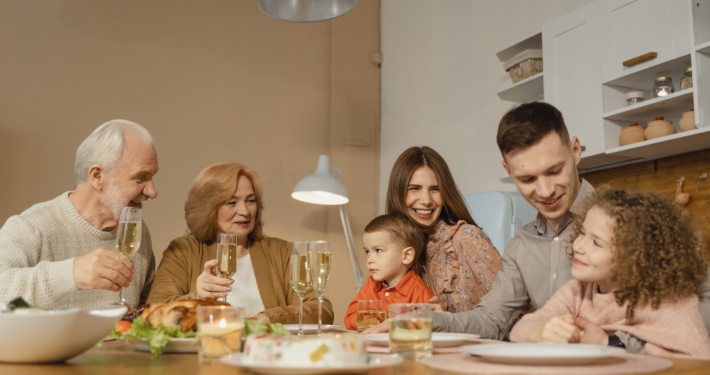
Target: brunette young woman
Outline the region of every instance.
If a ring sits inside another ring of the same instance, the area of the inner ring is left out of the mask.
[[[502,269],[502,258],[488,237],[475,223],[444,159],[432,148],[424,146],[410,148],[404,151],[395,162],[390,176],[386,201],[386,212],[403,214],[412,220],[425,234],[425,248],[418,263],[423,266],[417,270],[438,299],[446,311],[457,312],[472,310],[489,290],[498,271]]]

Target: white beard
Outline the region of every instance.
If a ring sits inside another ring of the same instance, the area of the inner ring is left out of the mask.
[[[128,205],[128,202],[132,199],[122,197],[119,191],[111,181],[109,181],[107,191],[99,197],[104,206],[108,208],[112,213],[117,221],[120,219],[122,208]]]

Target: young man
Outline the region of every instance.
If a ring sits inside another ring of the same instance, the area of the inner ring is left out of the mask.
[[[9,218],[0,231],[0,302],[6,302],[21,296],[31,305],[49,309],[75,308],[94,309],[105,308],[119,299],[118,290],[125,287],[124,296],[130,305],[136,306],[147,298],[155,270],[155,261],[148,229],[144,224],[141,245],[134,257],[129,259],[115,250],[117,224],[122,207],[127,206],[140,208],[144,200],[155,198],[157,194],[152,178],[158,171],[158,160],[151,135],[140,125],[124,120],[113,120],[102,125],[86,138],[78,148],[75,165],[76,189],[49,201],[37,204],[20,214]]]
[[[448,313],[434,314],[433,323],[434,329],[440,331],[479,333],[483,338],[504,339],[523,310],[530,304],[537,310],[542,307],[559,288],[571,279],[571,261],[567,256],[567,249],[571,243],[572,229],[571,224],[580,212],[580,204],[594,189],[589,183],[579,178],[577,167],[582,152],[579,140],[575,137],[570,140],[562,115],[557,109],[546,103],[533,102],[518,106],[504,115],[499,124],[497,140],[503,159],[503,165],[519,191],[539,212],[536,220],[520,229],[503,254],[503,270],[499,272],[490,291],[473,310],[455,314]],[[643,342],[623,332],[618,332],[609,342],[618,341],[620,346],[625,345],[628,351],[643,352]],[[583,319],[578,319],[577,323],[585,332],[582,342],[598,342],[604,331]],[[704,286],[705,298],[701,297],[701,312],[704,316],[706,327],[710,326],[710,285],[707,281]]]

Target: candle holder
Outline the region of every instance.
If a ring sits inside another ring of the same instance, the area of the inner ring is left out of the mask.
[[[199,357],[201,361],[213,358],[218,358],[224,355],[240,352],[242,332],[245,326],[244,321],[244,309],[241,307],[227,306],[197,306],[197,335],[199,342]]]

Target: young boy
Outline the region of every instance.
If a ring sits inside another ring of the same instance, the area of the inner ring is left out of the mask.
[[[434,294],[419,275],[414,271],[413,267],[418,260],[424,245],[424,237],[422,231],[407,218],[399,214],[389,214],[376,217],[366,226],[363,239],[365,251],[367,255],[367,264],[371,275],[350,304],[345,317],[346,329],[357,330],[357,309],[359,300],[385,300],[387,313],[391,303],[427,303]]]

